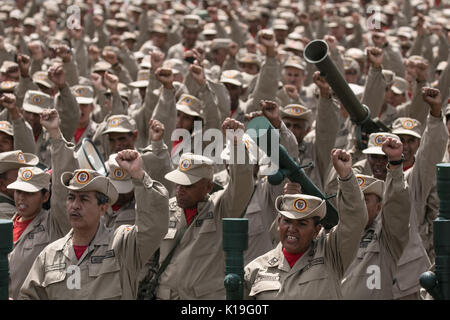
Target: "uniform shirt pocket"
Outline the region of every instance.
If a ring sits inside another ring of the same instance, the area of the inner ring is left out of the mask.
[[[221,242],[216,231],[217,231],[215,220],[211,219],[206,219],[202,221],[201,226],[192,226],[198,230],[194,230],[194,237],[196,242],[195,247],[193,250],[193,254],[196,256],[201,256],[213,253],[218,250],[218,243]]]
[[[281,287],[281,283],[278,281],[274,281],[260,280],[262,281],[255,282],[252,286],[250,291],[249,296],[254,297],[258,295],[262,296],[262,295],[266,296],[267,299],[272,299],[276,296],[279,291]]]
[[[120,267],[118,261],[114,258],[103,258],[101,263],[94,263],[90,262],[88,266],[88,272],[90,280],[88,284],[90,286],[89,291],[92,295],[94,299],[120,299],[122,295],[122,291],[120,277]]]

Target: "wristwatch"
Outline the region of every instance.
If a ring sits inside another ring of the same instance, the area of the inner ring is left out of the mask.
[[[398,165],[402,164],[405,159],[403,154],[403,152],[400,160],[390,160],[388,159],[389,164],[394,165]]]

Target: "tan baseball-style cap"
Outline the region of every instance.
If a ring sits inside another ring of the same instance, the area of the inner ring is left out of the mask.
[[[445,109],[444,116],[450,115],[450,105],[449,103]]]
[[[75,97],[78,104],[90,104],[94,102],[94,91],[92,87],[91,86],[81,85],[76,85],[71,87],[72,92]]]
[[[102,193],[109,197],[109,204],[113,204],[117,201],[118,197],[118,192],[112,183],[110,179],[104,176],[93,170],[87,169],[78,169],[73,172],[64,172],[61,176],[61,182],[67,189],[75,191],[97,191]]]
[[[45,71],[38,71],[34,73],[32,78],[34,83],[43,85],[45,87],[50,89],[54,87],[54,84],[50,81],[48,77],[48,73]]]
[[[216,38],[212,40],[210,46],[210,50],[213,51],[219,49],[228,49],[229,46],[231,42],[231,40],[227,38]]]
[[[23,105],[23,109],[28,112],[40,114],[46,109],[53,108],[54,104],[54,101],[52,97],[40,91],[28,90],[25,94]]]
[[[411,118],[404,117],[400,117],[395,120],[392,125],[392,133],[398,135],[400,134],[411,135],[420,139],[422,137],[421,132],[421,124],[418,120]]]
[[[360,67],[358,62],[354,59],[350,57],[344,57],[344,70],[356,70],[359,75],[360,69]]]
[[[362,151],[365,154],[369,154],[384,155],[386,154],[382,151],[383,137],[388,137],[396,139],[400,142],[400,138],[397,135],[385,132],[378,132],[374,133],[371,133],[369,137],[368,146],[367,148]]]
[[[192,116],[197,116],[203,119],[204,119],[203,110],[202,111],[201,101],[197,98],[194,96],[186,94],[183,94],[180,98],[176,104],[176,108],[177,110],[185,113]]]
[[[447,67],[448,62],[446,61],[442,61],[437,65],[436,70],[437,71],[442,71],[446,69]]]
[[[184,185],[191,185],[199,181],[204,178],[212,180],[214,175],[214,162],[210,159],[201,155],[194,154],[190,153],[185,153],[181,155],[178,168],[166,174],[165,177],[168,180],[177,184]]]
[[[0,68],[0,72],[3,73],[7,73],[12,72],[19,71],[19,65],[15,62],[7,60],[4,60]]]
[[[180,59],[172,58],[173,59],[168,59],[164,61],[162,67],[164,68],[171,69],[173,74],[183,74],[185,73],[185,69],[183,63]]]
[[[289,104],[282,108],[280,108],[282,118],[288,117],[300,119],[304,119],[308,121],[310,124],[312,121],[312,111],[309,109],[299,104]]]
[[[382,199],[383,198],[384,186],[384,181],[375,178],[370,176],[358,174],[356,174],[356,178],[361,190],[364,194],[375,194]]]
[[[130,98],[131,92],[129,88],[126,84],[118,82],[118,93],[120,97],[127,99],[127,102]]]
[[[39,158],[33,154],[29,153],[24,153],[20,150],[11,151],[5,152],[0,153],[0,174],[13,169],[18,169],[22,167],[34,166],[38,164]]]
[[[261,63],[257,55],[252,53],[247,52],[240,55],[239,54],[238,60],[237,58],[238,63],[242,63],[255,64],[259,66],[257,67],[260,67]]]
[[[287,194],[278,196],[275,201],[275,207],[277,212],[282,215],[290,219],[295,219],[295,220],[311,218],[316,216],[322,219],[325,217],[326,211],[326,201],[317,197],[304,194]]]
[[[137,76],[137,80],[129,83],[130,86],[136,88],[145,88],[148,86],[150,78],[150,70],[148,69],[140,69],[138,72]]]
[[[131,176],[124,170],[120,167],[115,159],[117,155],[117,153],[111,154],[106,164],[107,169],[109,173],[108,177],[110,178],[111,182],[117,190],[119,194],[125,194],[130,192],[134,190],[134,186],[133,185]]]
[[[350,57],[358,61],[364,59],[365,55],[364,51],[360,50],[362,49],[354,48],[350,48],[346,50],[345,55],[346,56]]]
[[[96,72],[107,71],[111,69],[112,67],[113,66],[109,63],[105,61],[101,60],[96,63],[95,64],[92,69],[92,72]]]
[[[10,122],[8,121],[0,121],[0,132],[2,132],[10,136],[14,136],[13,129],[13,128]]]
[[[222,74],[220,80],[221,83],[227,83],[238,86],[242,86],[243,84],[243,79],[242,74],[240,71],[236,70],[226,70],[222,72]]]
[[[108,118],[106,127],[102,134],[106,134],[114,132],[121,133],[135,132],[137,130],[135,121],[130,116],[124,115],[113,115]]]
[[[148,31],[151,32],[159,33],[163,34],[167,34],[168,32],[168,27],[161,21],[155,21],[151,26]]]
[[[283,67],[285,68],[290,67],[298,69],[304,71],[306,70],[306,67],[304,62],[300,57],[296,56],[290,56],[286,61]]]
[[[183,27],[189,29],[199,29],[201,21],[199,16],[197,15],[189,14],[191,15],[185,15],[183,18]]]
[[[395,73],[392,71],[387,69],[383,69],[382,72],[384,78],[386,82],[386,85],[389,86],[393,84],[395,76]]]
[[[288,31],[289,29],[289,28],[286,21],[283,19],[274,19],[272,26],[273,29],[276,30],[281,30]]]
[[[41,169],[37,167],[23,167],[19,169],[18,174],[17,180],[7,186],[8,189],[24,191],[25,192],[37,192],[43,189],[49,190],[50,180],[50,175]]]
[[[405,94],[408,88],[408,82],[404,79],[400,77],[396,76],[395,76],[392,83],[391,90],[396,94]]]
[[[0,92],[3,93],[14,93],[15,88],[18,87],[19,83],[20,82],[11,81],[7,80],[9,81],[4,81],[0,82]]]

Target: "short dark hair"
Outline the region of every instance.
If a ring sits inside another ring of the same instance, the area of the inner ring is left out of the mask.
[[[96,192],[97,204],[100,205],[107,204],[109,201],[109,197],[101,192],[97,191]]]
[[[315,226],[316,226],[320,224],[320,217],[316,216],[312,217],[314,225]]]

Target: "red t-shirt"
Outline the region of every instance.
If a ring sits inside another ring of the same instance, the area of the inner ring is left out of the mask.
[[[74,135],[75,141],[77,144],[79,140],[83,134],[87,127],[85,128],[77,128]]]
[[[190,224],[195,216],[197,212],[197,208],[193,208],[189,209],[184,209],[184,211],[186,219],[188,225],[190,225]]]
[[[34,219],[30,219],[25,221],[19,221],[20,216],[17,216],[14,221],[13,224],[13,241],[14,243],[19,239],[21,235],[25,230],[31,222]]]
[[[172,156],[177,145],[183,141],[182,136],[179,140],[173,141],[172,148]]]
[[[76,256],[78,260],[80,259],[84,252],[88,247],[88,245],[83,246],[73,245],[74,251]]]
[[[119,210],[121,207],[120,205],[113,205],[111,206],[113,211],[115,212]]]
[[[283,247],[282,251],[291,268],[294,266],[297,261],[304,253],[305,252],[303,252],[299,254],[294,254],[286,252],[284,248]]]

